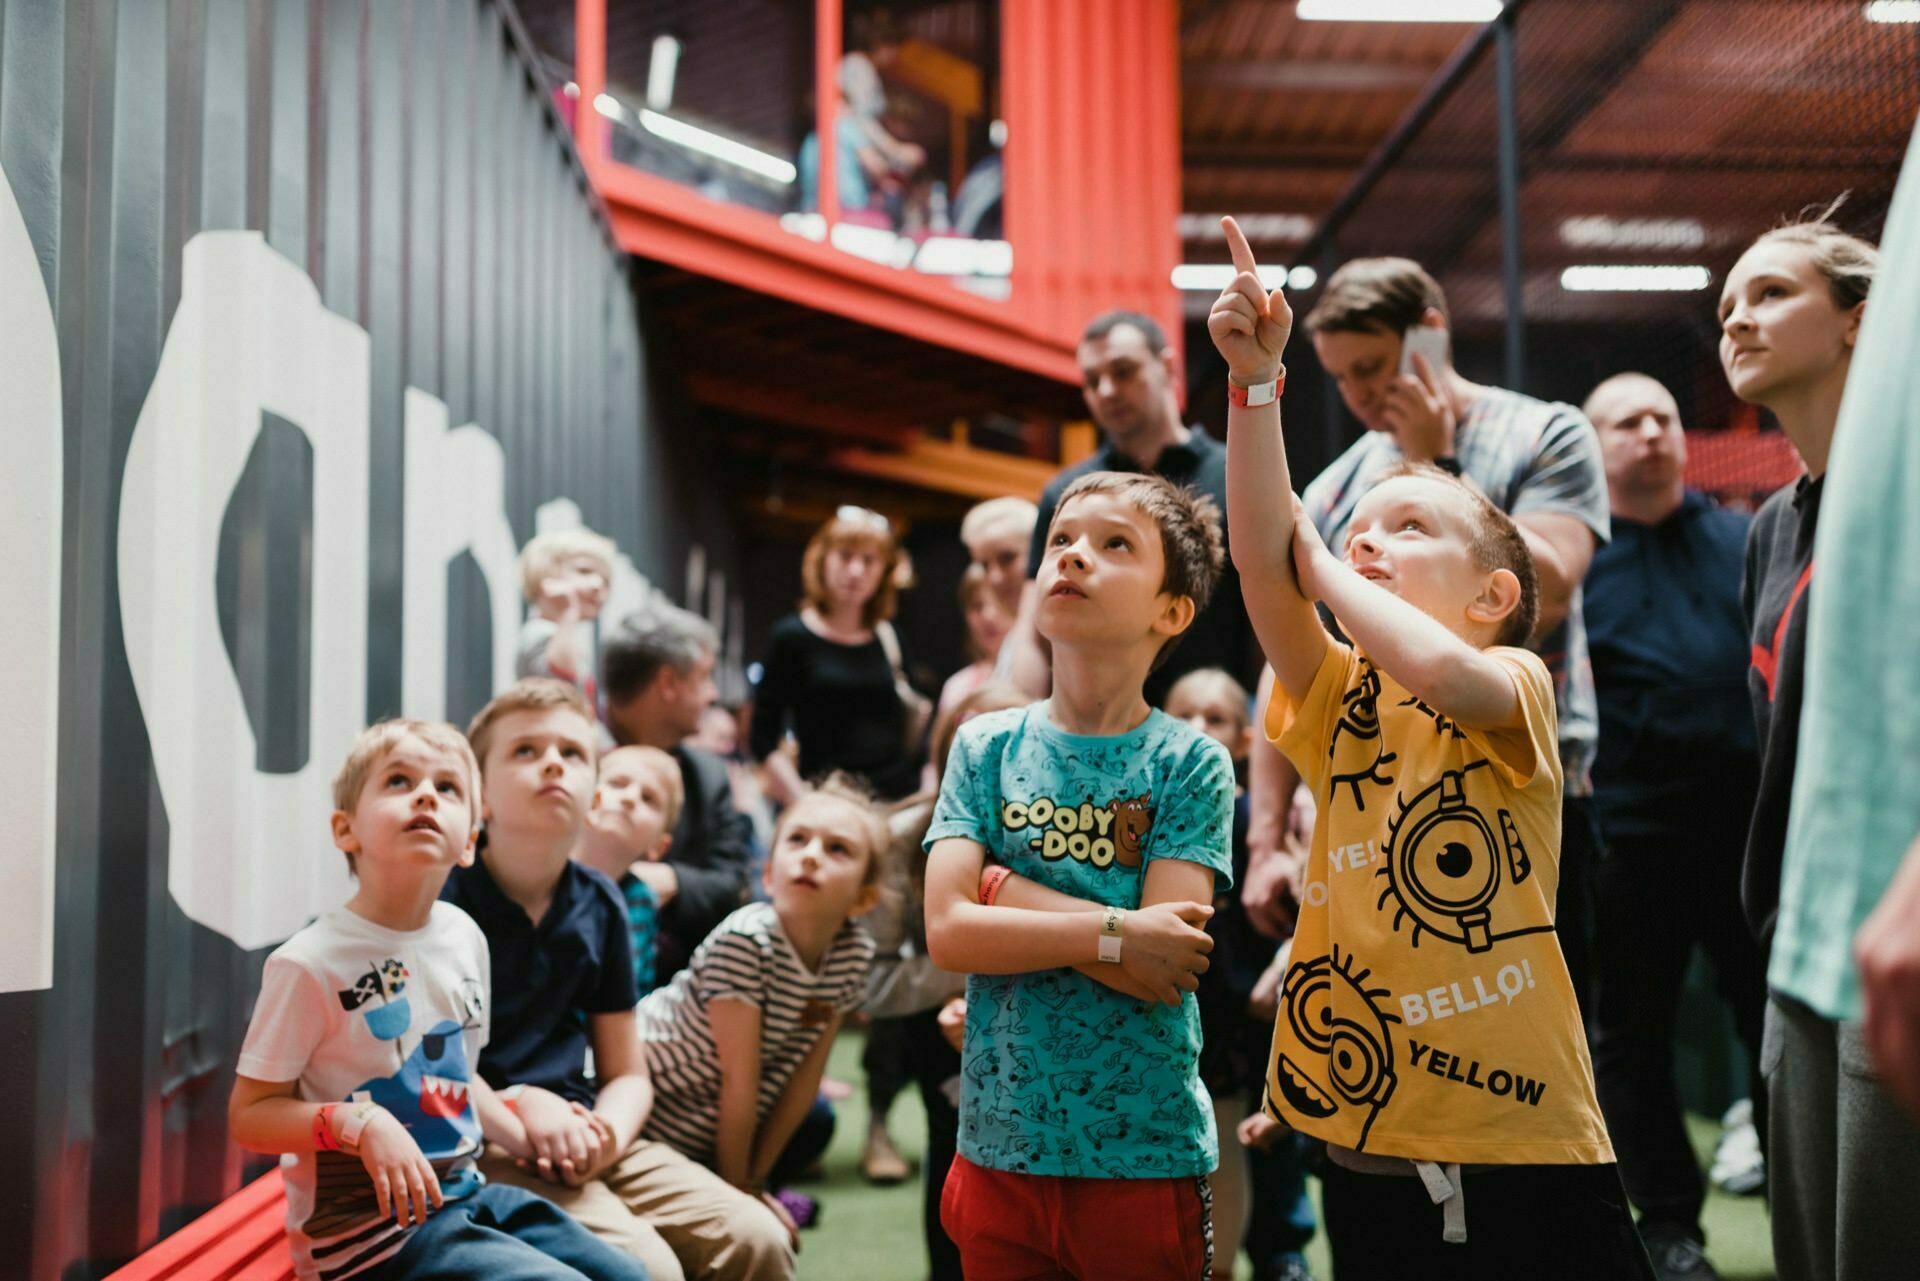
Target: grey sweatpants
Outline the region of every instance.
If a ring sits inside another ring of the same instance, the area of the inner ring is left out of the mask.
[[[1790,998],[1769,994],[1760,1063],[1769,1093],[1768,1175],[1776,1272],[1780,1281],[1878,1281],[1914,1275],[1920,1259],[1920,1216],[1914,1200],[1920,1185],[1920,1126],[1892,1102],[1872,1075],[1859,1024],[1831,1022]]]

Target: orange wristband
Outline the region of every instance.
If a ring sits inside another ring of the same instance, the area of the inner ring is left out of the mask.
[[[984,871],[980,885],[980,900],[983,905],[993,905],[996,897],[1005,880],[1012,875],[1011,870],[1003,866],[991,866]]]

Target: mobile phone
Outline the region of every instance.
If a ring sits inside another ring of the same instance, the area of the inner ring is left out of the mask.
[[[1400,376],[1417,377],[1413,357],[1417,353],[1425,357],[1430,367],[1436,374],[1444,367],[1448,338],[1446,329],[1422,325],[1414,325],[1405,330],[1399,368]]]

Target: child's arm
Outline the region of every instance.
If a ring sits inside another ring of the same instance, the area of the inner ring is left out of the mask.
[[[331,1147],[339,1147],[340,1130],[355,1109],[369,1104],[317,1104],[296,1098],[297,1081],[268,1082],[238,1074],[230,1097],[228,1113],[229,1131],[234,1141],[247,1150],[271,1154],[313,1152],[320,1149],[315,1126],[324,1113]],[[432,1209],[440,1208],[445,1202],[433,1168],[405,1127],[383,1107],[374,1106],[361,1132],[355,1152],[368,1173],[375,1192],[379,1215],[383,1218],[390,1212],[402,1224],[424,1222]]]
[[[728,1183],[743,1190],[752,1191],[751,1173],[761,1061],[761,1011],[757,1006],[740,999],[718,998],[709,1001],[708,1012],[722,1077],[715,1138],[715,1171]]]
[[[594,1062],[599,1088],[592,1113],[604,1123],[611,1135],[600,1158],[581,1174],[581,1181],[597,1173],[628,1150],[650,1113],[653,1102],[653,1087],[638,1033],[636,1014],[631,1010],[589,1014],[589,1033],[593,1044]]]
[[[1230,406],[1228,416],[1227,512],[1230,548],[1254,631],[1283,688],[1296,699],[1307,693],[1331,643],[1294,575],[1291,483],[1282,436],[1279,400],[1258,407]],[[1269,294],[1259,281],[1257,263],[1238,225],[1229,217],[1222,222],[1238,274],[1215,303],[1207,324],[1215,345],[1228,364],[1231,383],[1242,388],[1271,381],[1282,373],[1282,354],[1292,326],[1292,313],[1280,290]]]
[[[1200,864],[1164,858],[1148,864],[1140,906],[1196,900],[1211,893],[1214,873]],[[994,908],[1007,907],[1066,914],[1102,909],[1103,905],[1084,900],[1016,875],[1008,875],[996,890]],[[1073,966],[1078,972],[1117,991],[1142,1001],[1156,1000],[1156,995],[1119,965],[1097,962]],[[1204,973],[1209,963],[1204,957],[1195,973]]]
[[[979,903],[978,884],[985,857],[985,847],[962,836],[937,840],[930,851],[926,879],[926,922],[930,957],[938,967],[955,973],[1014,974],[1098,964],[1098,938],[1105,909],[1089,905],[1085,909],[1059,913]],[[1212,942],[1201,927],[1212,914],[1210,886],[1194,901],[1163,902],[1128,913],[1121,965],[1156,999],[1177,1005],[1183,991],[1193,991]]]
[[[841,1021],[837,1013],[829,1020],[812,1048],[798,1065],[758,1131],[753,1144],[748,1186],[758,1189],[762,1186],[817,1097],[830,1052]]]
[[[486,1139],[499,1145],[518,1161],[531,1161],[535,1156],[525,1128],[517,1114],[477,1073],[469,1081],[470,1098]]]
[[[1295,542],[1300,581],[1332,610],[1343,629],[1378,667],[1435,710],[1469,726],[1493,730],[1522,728],[1526,712],[1507,666],[1464,641],[1436,619],[1361,576],[1331,554],[1303,513],[1296,517]]]

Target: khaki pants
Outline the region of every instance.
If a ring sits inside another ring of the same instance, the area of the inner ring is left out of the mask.
[[[786,1229],[764,1204],[727,1184],[714,1173],[663,1143],[640,1139],[595,1179],[577,1188],[551,1183],[518,1168],[502,1149],[490,1145],[479,1167],[489,1180],[530,1190],[552,1201],[599,1238],[641,1260],[655,1281],[793,1281],[794,1255]]]

